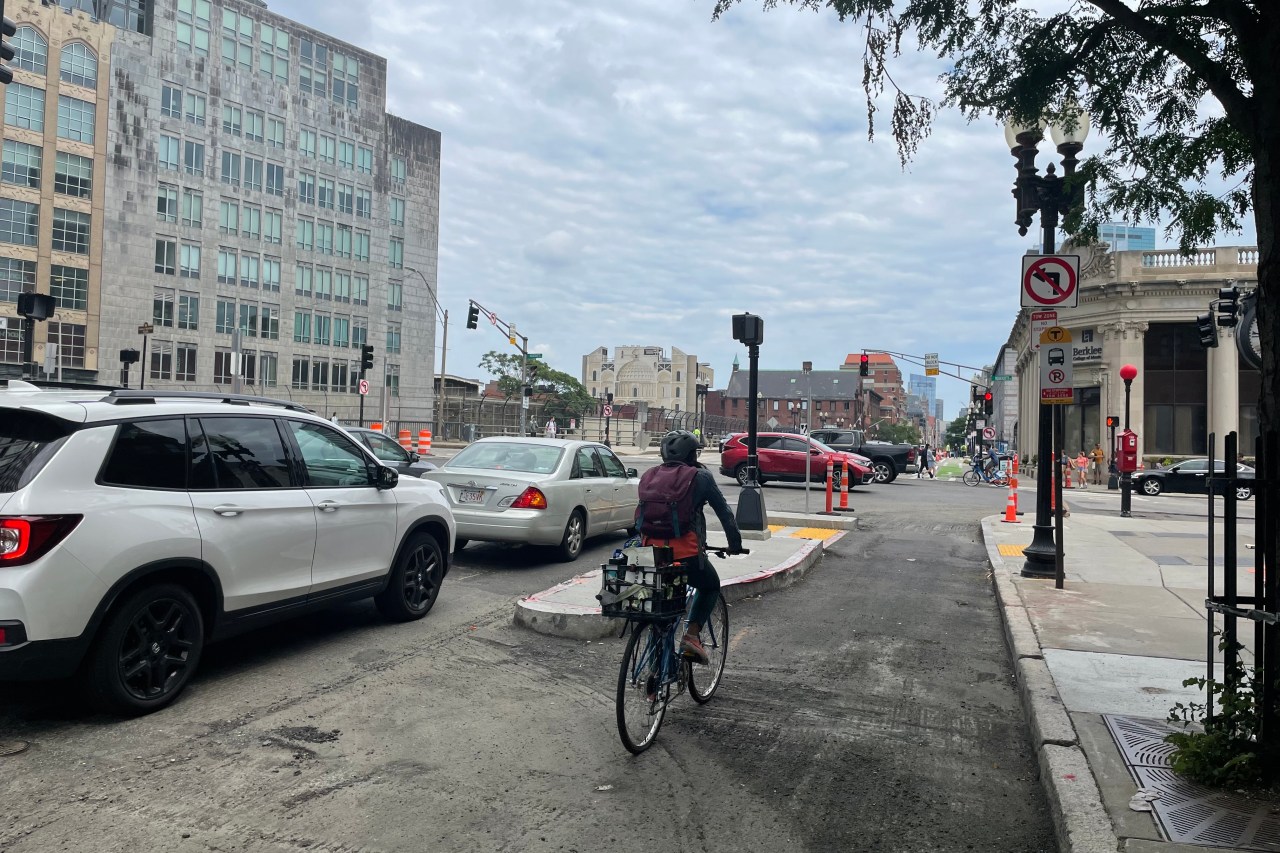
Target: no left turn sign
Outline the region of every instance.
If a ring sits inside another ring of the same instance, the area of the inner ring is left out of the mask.
[[[613,407],[607,403],[603,408],[603,417],[611,417],[613,413]]]
[[[1078,306],[1079,255],[1024,255],[1021,293],[1021,306],[1033,308],[1046,307],[1074,308]]]
[[[982,433],[984,440],[994,440],[996,437],[996,431],[994,427],[985,427]]]

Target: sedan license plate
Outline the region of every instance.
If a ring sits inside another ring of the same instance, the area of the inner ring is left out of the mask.
[[[476,504],[480,504],[484,502],[485,496],[484,490],[480,489],[461,489],[458,503],[468,504],[466,503]]]

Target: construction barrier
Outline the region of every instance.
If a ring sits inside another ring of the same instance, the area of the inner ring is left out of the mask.
[[[1012,466],[1009,478],[1009,493],[1006,507],[1005,516],[1002,520],[1005,523],[1021,523],[1017,517],[1018,513],[1017,505],[1018,471],[1018,457],[1015,455],[1012,461]]]
[[[374,422],[370,424],[370,429],[379,432],[383,432],[383,424],[380,422]]]
[[[406,451],[410,451],[412,447],[411,431],[407,429],[400,429],[398,435],[398,442]]]
[[[428,429],[419,430],[417,448],[417,452],[420,456],[431,455],[432,431]]]

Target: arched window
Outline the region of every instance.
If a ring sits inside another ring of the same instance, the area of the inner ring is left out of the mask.
[[[14,64],[18,67],[43,75],[47,69],[47,42],[36,30],[29,26],[19,26],[11,42],[15,52]]]
[[[79,42],[74,42],[64,45],[61,51],[60,68],[60,77],[62,81],[90,88],[96,88],[97,82],[98,64],[96,54],[84,44]]]

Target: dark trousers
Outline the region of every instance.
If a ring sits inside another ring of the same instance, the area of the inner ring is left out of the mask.
[[[689,559],[686,572],[690,586],[697,590],[689,621],[700,626],[704,626],[713,608],[721,586],[718,574],[705,553],[700,553],[697,557]]]

